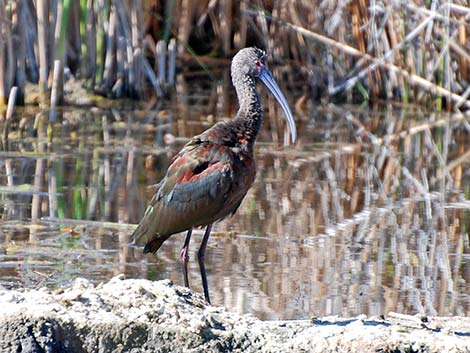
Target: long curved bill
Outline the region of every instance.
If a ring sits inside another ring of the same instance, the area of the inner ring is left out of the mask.
[[[274,96],[281,106],[285,114],[290,133],[291,134],[292,142],[295,142],[297,137],[297,133],[294,119],[285,97],[281,91],[278,85],[274,79],[270,71],[265,67],[261,74],[259,78],[270,91]]]

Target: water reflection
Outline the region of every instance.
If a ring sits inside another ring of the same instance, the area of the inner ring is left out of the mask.
[[[344,316],[382,314],[390,311],[445,315],[470,315],[470,249],[468,231],[470,223],[469,125],[462,116],[426,114],[422,112],[388,109],[374,110],[332,106],[317,108],[307,99],[296,105],[300,139],[295,147],[281,148],[285,128],[275,114],[282,114],[276,105],[268,101],[269,112],[256,150],[258,167],[257,181],[235,216],[216,225],[208,246],[206,264],[213,303],[244,313],[249,312],[263,318],[298,318],[337,314]],[[227,73],[221,73],[225,83],[212,84],[199,78],[178,77],[177,94],[171,104],[147,111],[139,109],[75,109],[61,112],[63,122],[48,129],[47,114],[19,111],[9,127],[8,139],[3,138],[0,162],[0,219],[0,284],[9,287],[59,286],[81,275],[99,283],[121,272],[132,278],[169,279],[182,285],[179,254],[185,234],[175,235],[161,248],[157,258],[127,246],[132,228],[126,224],[138,222],[170,159],[188,138],[234,112],[233,95],[229,94]],[[191,245],[190,280],[194,290],[202,291],[196,254],[203,231],[195,231]]]

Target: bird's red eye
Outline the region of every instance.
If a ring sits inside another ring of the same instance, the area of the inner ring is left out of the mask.
[[[262,65],[261,61],[257,60],[256,63],[256,65],[258,68],[262,66]]]

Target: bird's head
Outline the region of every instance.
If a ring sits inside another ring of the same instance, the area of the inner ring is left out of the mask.
[[[254,77],[259,77],[262,73],[266,66],[266,52],[262,50],[255,47],[249,47],[241,50],[235,55],[232,61],[232,74],[248,75]]]

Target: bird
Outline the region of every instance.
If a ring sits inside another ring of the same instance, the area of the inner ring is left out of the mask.
[[[232,59],[231,70],[232,83],[235,88],[239,104],[239,108],[235,118],[217,123],[200,134],[191,138],[172,160],[163,179],[156,185],[156,191],[147,207],[141,220],[131,236],[133,246],[143,246],[143,253],[156,253],[162,245],[171,235],[186,231],[186,236],[180,254],[184,283],[189,289],[189,283],[187,267],[189,259],[188,250],[193,228],[198,227],[206,227],[197,255],[203,287],[205,300],[210,304],[210,298],[204,262],[205,252],[213,223],[235,214],[245,196],[255,180],[256,168],[253,152],[255,142],[263,122],[263,108],[256,86],[256,80],[259,79],[273,95],[283,109],[290,133],[291,141],[295,142],[297,135],[294,118],[287,101],[266,65],[267,55],[265,51],[255,47],[249,47],[240,50]]]

